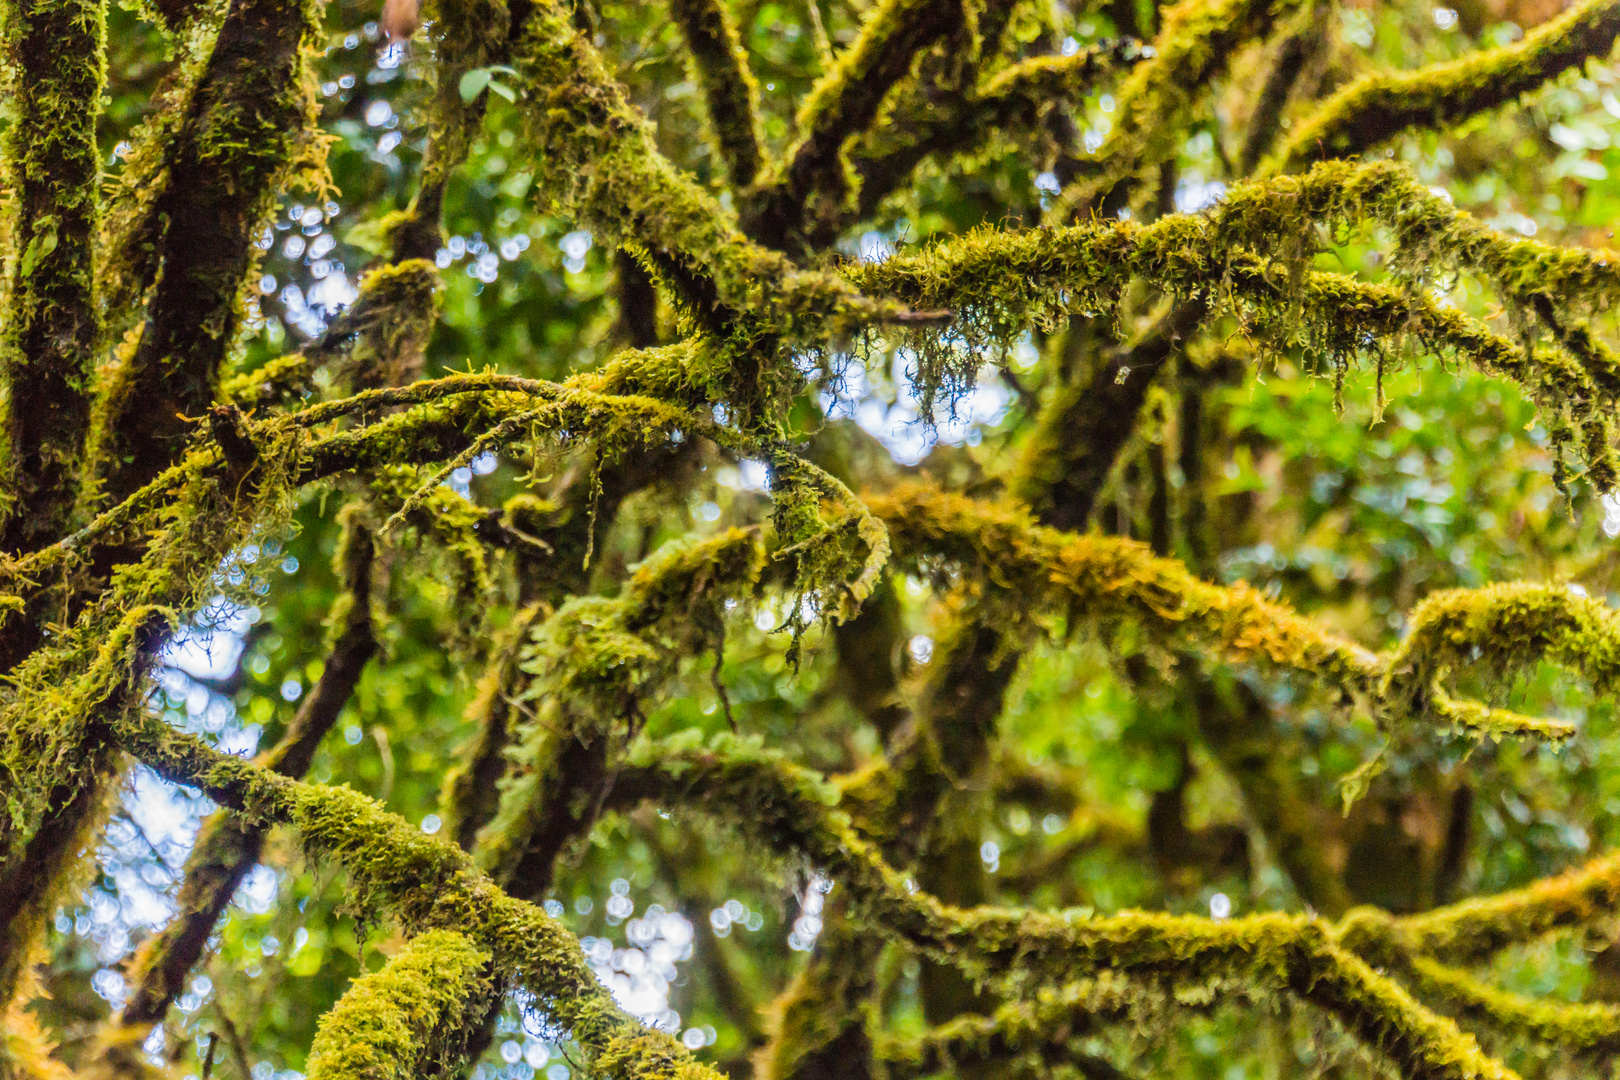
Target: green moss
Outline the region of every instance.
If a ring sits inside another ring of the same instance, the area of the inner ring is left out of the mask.
[[[1463,901],[1434,911],[1397,919],[1372,909],[1358,909],[1346,917],[1342,936],[1347,945],[1374,958],[1421,954],[1452,962],[1464,962],[1486,957],[1511,944],[1533,941],[1558,928],[1585,926],[1608,916],[1620,902],[1620,856],[1609,853],[1562,874],[1542,879],[1526,887],[1491,896]]]
[[[429,930],[411,939],[380,971],[360,977],[321,1020],[310,1053],[306,1074],[315,1080],[405,1080],[426,1075],[455,1075],[464,1058],[466,1038],[481,1024],[491,986],[489,975],[491,955],[460,933],[449,930]]]

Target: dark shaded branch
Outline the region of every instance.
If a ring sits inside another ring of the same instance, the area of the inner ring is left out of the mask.
[[[758,114],[758,88],[737,30],[724,0],[670,0],[670,10],[687,44],[697,79],[704,93],[712,132],[734,189],[742,190],[752,184],[764,165]]]
[[[1005,67],[978,87],[965,93],[939,89],[931,93],[918,89],[898,106],[893,122],[863,136],[849,154],[850,164],[860,179],[857,205],[836,220],[841,226],[875,213],[882,201],[908,181],[919,164],[930,156],[951,156],[970,153],[989,136],[1009,128],[1033,128],[1046,110],[1071,108],[1084,98],[1101,78],[1138,55],[1134,43],[1118,42],[1094,45],[1069,56],[1040,56]]]
[[[1253,689],[1239,680],[1224,688],[1202,674],[1190,676],[1193,707],[1201,737],[1241,790],[1249,818],[1266,838],[1270,852],[1287,873],[1301,899],[1328,917],[1338,917],[1351,907],[1351,897],[1340,874],[1330,864],[1323,849],[1321,828],[1316,827],[1323,810],[1300,797],[1296,762],[1278,752],[1276,732],[1268,706]]]
[[[1301,0],[1185,0],[1164,11],[1161,28],[1153,42],[1153,58],[1137,65],[1118,91],[1114,123],[1094,157],[1075,162],[1081,178],[1058,198],[1049,216],[1055,222],[1071,221],[1094,209],[1111,209],[1118,188],[1133,178],[1156,172],[1159,165],[1171,158],[1183,140],[1210,85],[1244,44],[1267,36],[1275,25],[1299,6]]]
[[[317,108],[304,75],[305,55],[320,33],[320,12],[314,0],[233,0],[166,163],[164,186],[152,209],[152,234],[142,237],[153,253],[146,282],[157,281],[139,339],[107,379],[100,401],[99,438],[93,449],[102,494],[119,501],[141,488],[181,455],[192,425],[215,400],[221,367],[237,333],[239,291],[258,254],[254,241],[285,178],[301,170],[323,171],[324,144],[314,132]]]
[[[65,529],[78,491],[80,457],[89,423],[91,386],[101,331],[94,278],[93,246],[98,230],[99,167],[96,132],[104,80],[105,0],[17,3],[6,13],[5,51],[12,102],[4,139],[5,187],[14,225],[4,314],[0,321],[0,365],[6,382],[5,419],[9,448],[0,551],[32,551],[57,539]]]
[[[1330,10],[1327,5],[1317,5],[1313,10],[1310,24],[1286,36],[1276,48],[1271,67],[1257,97],[1247,125],[1247,133],[1237,162],[1240,175],[1250,175],[1281,135],[1283,112],[1307,63],[1322,46],[1327,32],[1325,20]]]
[[[963,15],[959,0],[884,0],[865,18],[860,35],[809,94],[799,112],[798,127],[801,134],[779,174],[765,180],[746,217],[749,234],[774,249],[796,251],[801,243],[799,236],[811,200],[826,198],[840,203],[848,194],[842,177],[844,144],[871,126],[891,89],[909,72],[918,54],[960,28]]]
[[[1059,389],[1055,401],[1040,414],[1009,493],[1025,502],[1042,523],[1065,531],[1083,531],[1120,452],[1134,430],[1149,388],[1164,374],[1185,337],[1191,336],[1209,313],[1205,301],[1195,298],[1179,302],[1133,345],[1101,350],[1088,377],[1077,379]]]
[[[614,330],[616,338],[629,347],[639,349],[655,347],[659,343],[658,324],[658,293],[650,276],[633,255],[621,248],[615,254],[618,312]]]

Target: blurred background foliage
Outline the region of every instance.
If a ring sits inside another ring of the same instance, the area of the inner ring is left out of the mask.
[[[1377,410],[1370,374],[1352,374],[1341,397],[1304,354],[1256,351],[1229,321],[1197,341],[1183,374],[1211,386],[1192,440],[1176,379],[1159,389],[1101,499],[1096,527],[1149,540],[1212,578],[1251,581],[1373,649],[1397,642],[1412,604],[1435,589],[1515,579],[1552,580],[1620,604],[1619,513],[1577,483],[1567,499],[1554,488],[1547,435],[1514,386],[1425,360],[1386,377],[1387,409]],[[990,899],[1039,906],[1241,913],[1303,906],[1230,771],[1176,690],[1131,678],[1131,641],[1069,639],[1057,624],[1051,641],[1023,659],[1003,720],[979,852]],[[1426,740],[1390,746],[1372,790],[1345,815],[1337,784],[1385,745],[1380,732],[1331,724],[1311,687],[1228,668],[1210,675],[1211,692],[1250,698],[1266,715],[1266,753],[1297,778],[1314,835],[1351,899],[1405,910],[1527,883],[1620,841],[1620,736],[1612,707],[1547,670],[1512,688],[1511,707],[1577,721],[1581,736],[1564,747]],[[827,883],[805,867],[774,860],[696,818],[647,808],[606,820],[562,862],[548,907],[626,975],[662,971],[663,992],[636,1005],[735,1076],[765,1039],[764,1013],[815,943]],[[483,133],[446,199],[445,302],[424,375],[486,367],[549,379],[595,364],[621,343],[615,254],[566,221],[536,215],[532,173],[517,147],[515,110],[493,96]],[[425,46],[384,46],[375,4],[332,0],[318,70],[338,201],[310,207],[289,196],[266,235],[259,310],[238,362],[248,370],[321,332],[379,253],[365,227],[408,203],[425,143]],[[293,1080],[302,1070],[316,1021],[358,972],[376,970],[398,942],[344,910],[341,883],[277,839],[218,929],[211,956],[148,1049],[197,1075],[215,1037],[219,1071],[246,1067],[254,1080]],[[488,635],[513,615],[510,593],[470,594],[453,556],[410,529],[383,565],[382,649],[310,773],[316,781],[348,784],[434,832],[445,769],[470,735],[464,716]],[[1488,224],[1553,242],[1608,249],[1620,203],[1620,75],[1597,62],[1508,109],[1449,132],[1403,138],[1389,152]],[[312,491],[286,537],[245,554],[235,572],[253,577],[257,608],[202,617],[160,676],[170,716],[239,751],[269,745],[321,670],[341,492]],[[920,472],[969,491],[994,491],[1058,373],[1059,343],[1034,333],[935,431],[919,424],[903,355],[878,349],[864,369],[801,403],[800,426],[860,489]],[[70,1060],[125,989],[119,966],[170,912],[178,873],[206,802],[137,769],[82,900],[57,917],[40,1014]],[[813,629],[797,671],[770,605],[729,629],[721,675],[737,727],[827,773],[854,769],[882,748],[840,684],[831,633]],[[1278,1005],[1273,1011],[1206,1009],[1098,1040],[1131,1075],[1232,1080],[1377,1071],[1326,1025]],[[915,183],[839,242],[845,256],[870,258],[983,223],[1036,223],[1054,188],[1042,136],[1011,130],[965,160],[926,163]],[[1414,67],[1512,40],[1561,9],[1561,0],[1473,0],[1456,8],[1349,1],[1321,7],[1327,40],[1294,100],[1318,99],[1362,71]],[[593,588],[611,592],[629,567],[670,538],[758,520],[768,509],[763,466],[709,449],[683,484],[650,487],[625,504],[590,569]],[[594,2],[600,44],[675,163],[719,184],[680,38],[661,4]],[[789,143],[796,105],[822,70],[818,33],[837,47],[851,42],[866,0],[733,1],[761,87],[768,144]],[[1174,160],[1174,204],[1191,211],[1217,200],[1230,180],[1271,44],[1232,57],[1211,115],[1194,129]],[[1620,999],[1620,927],[1513,951],[1497,973],[1507,987],[1564,1000]],[[169,42],[133,7],[112,10],[104,153],[111,172],[171,60]],[[1092,6],[1040,0],[1021,7],[1013,34],[1052,51],[1154,32],[1149,0]],[[480,1080],[566,1080],[569,1052],[513,1003],[479,1069]],[[894,661],[907,681],[926,669],[950,611],[924,581],[906,578],[897,589],[904,629]],[[725,731],[728,720],[701,657],[648,720],[648,732]],[[892,945],[880,960],[880,1010],[893,1031],[922,1028],[918,960]],[[457,473],[451,483],[489,508],[542,481],[490,456]],[[1383,245],[1375,227],[1340,235],[1320,264],[1379,280]],[[1577,1075],[1542,1048],[1505,1045],[1508,1062],[1532,1075]],[[1475,315],[1499,315],[1479,283],[1464,275],[1434,287]],[[1106,132],[1115,102],[1105,81],[1074,115],[1083,132]],[[1193,835],[1198,852],[1177,851],[1165,828]]]

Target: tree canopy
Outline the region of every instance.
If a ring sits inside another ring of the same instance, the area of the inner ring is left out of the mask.
[[[921,1080],[928,1078],[1620,1077],[1620,458],[1617,454],[1620,167],[1620,0],[1470,0],[1456,8],[1356,0],[668,0],[8,0],[3,13],[0,565],[0,1079],[269,1080]]]

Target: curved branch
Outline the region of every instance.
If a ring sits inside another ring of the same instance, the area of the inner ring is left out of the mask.
[[[1620,4],[1614,0],[1588,0],[1531,32],[1521,41],[1458,60],[1409,72],[1366,76],[1341,90],[1298,126],[1275,160],[1281,168],[1297,168],[1314,159],[1357,155],[1405,131],[1449,128],[1471,117],[1509,103],[1568,70],[1609,54],[1620,31]]]
[[[980,977],[998,978],[1017,972],[1067,981],[1111,973],[1122,976],[1194,982],[1219,976],[1290,992],[1335,1014],[1361,1041],[1384,1052],[1410,1076],[1426,1078],[1510,1078],[1514,1074],[1486,1056],[1451,1021],[1430,1012],[1399,986],[1340,945],[1330,929],[1312,918],[1267,914],[1227,920],[1142,913],[1077,917],[1001,908],[953,909],[914,889],[853,831],[846,816],[833,807],[836,797],[818,778],[772,754],[721,740],[715,752],[667,745],[650,749],[620,774],[614,799],[653,798],[665,806],[696,808],[714,813],[776,852],[800,852],[851,892],[863,919],[876,930],[908,942],[931,957]]]
[[[703,88],[712,132],[733,187],[740,190],[752,184],[765,163],[759,127],[758,85],[751,70],[736,27],[724,0],[670,0],[670,10],[686,41],[699,85]]]
[[[1507,1034],[1525,1036],[1576,1052],[1612,1054],[1620,1049],[1620,1006],[1606,1003],[1577,1003],[1536,1000],[1508,993],[1474,979],[1467,973],[1421,956],[1411,959],[1407,972],[1418,994],[1439,1001],[1446,1012]]]
[[[1586,676],[1601,691],[1613,685],[1620,656],[1620,621],[1599,602],[1577,597],[1560,587],[1522,584],[1438,593],[1412,612],[1412,634],[1393,652],[1375,655],[1245,586],[1217,586],[1194,577],[1180,561],[1156,556],[1139,542],[1095,535],[1076,536],[1033,524],[1021,509],[971,500],[921,485],[907,485],[868,500],[873,512],[888,525],[897,554],[907,561],[945,560],[956,568],[973,596],[991,606],[996,622],[1010,632],[1034,632],[1039,618],[1061,612],[1073,620],[1132,619],[1156,642],[1179,652],[1193,647],[1229,662],[1263,661],[1312,676],[1350,696],[1367,696],[1382,720],[1430,715],[1434,678],[1476,666],[1501,675],[1543,658]],[[1475,734],[1501,734],[1512,714],[1481,716],[1455,706],[1442,717],[1448,725],[1487,721]],[[1563,739],[1574,730],[1562,722],[1525,719],[1512,733]]]
[[[1611,914],[1620,904],[1620,853],[1609,853],[1565,873],[1540,880],[1525,887],[1489,897],[1468,900],[1418,915],[1394,918],[1370,909],[1353,910],[1344,920],[1343,940],[1351,948],[1380,962],[1392,954],[1424,955],[1455,964],[1483,959],[1510,945],[1535,940],[1556,929],[1584,926]]]
[[[492,954],[454,930],[429,930],[411,939],[381,970],[358,978],[329,1011],[322,1016],[310,1050],[306,1074],[314,1080],[403,1080],[426,1075],[455,1075],[465,1057],[466,1041],[482,1020],[491,986],[488,971]]]
[[[961,0],[882,0],[864,20],[859,37],[809,92],[796,118],[800,135],[779,173],[763,182],[749,217],[749,231],[763,243],[778,249],[795,249],[809,200],[820,195],[839,201],[848,194],[842,173],[844,144],[870,127],[891,89],[908,73],[919,54],[963,26],[964,13]]]
[[[169,781],[201,789],[213,799],[253,819],[289,825],[313,854],[334,861],[348,871],[353,901],[365,910],[394,917],[409,932],[455,928],[478,948],[492,954],[495,971],[511,974],[582,1048],[592,1072],[634,1080],[722,1080],[718,1073],[698,1062],[669,1035],[651,1030],[623,1011],[591,970],[573,934],[533,905],[512,898],[495,887],[452,842],[427,835],[373,801],[346,788],[323,787],[281,777],[260,766],[215,751],[196,737],[177,731],[146,712],[123,716],[115,729],[121,744]]]

